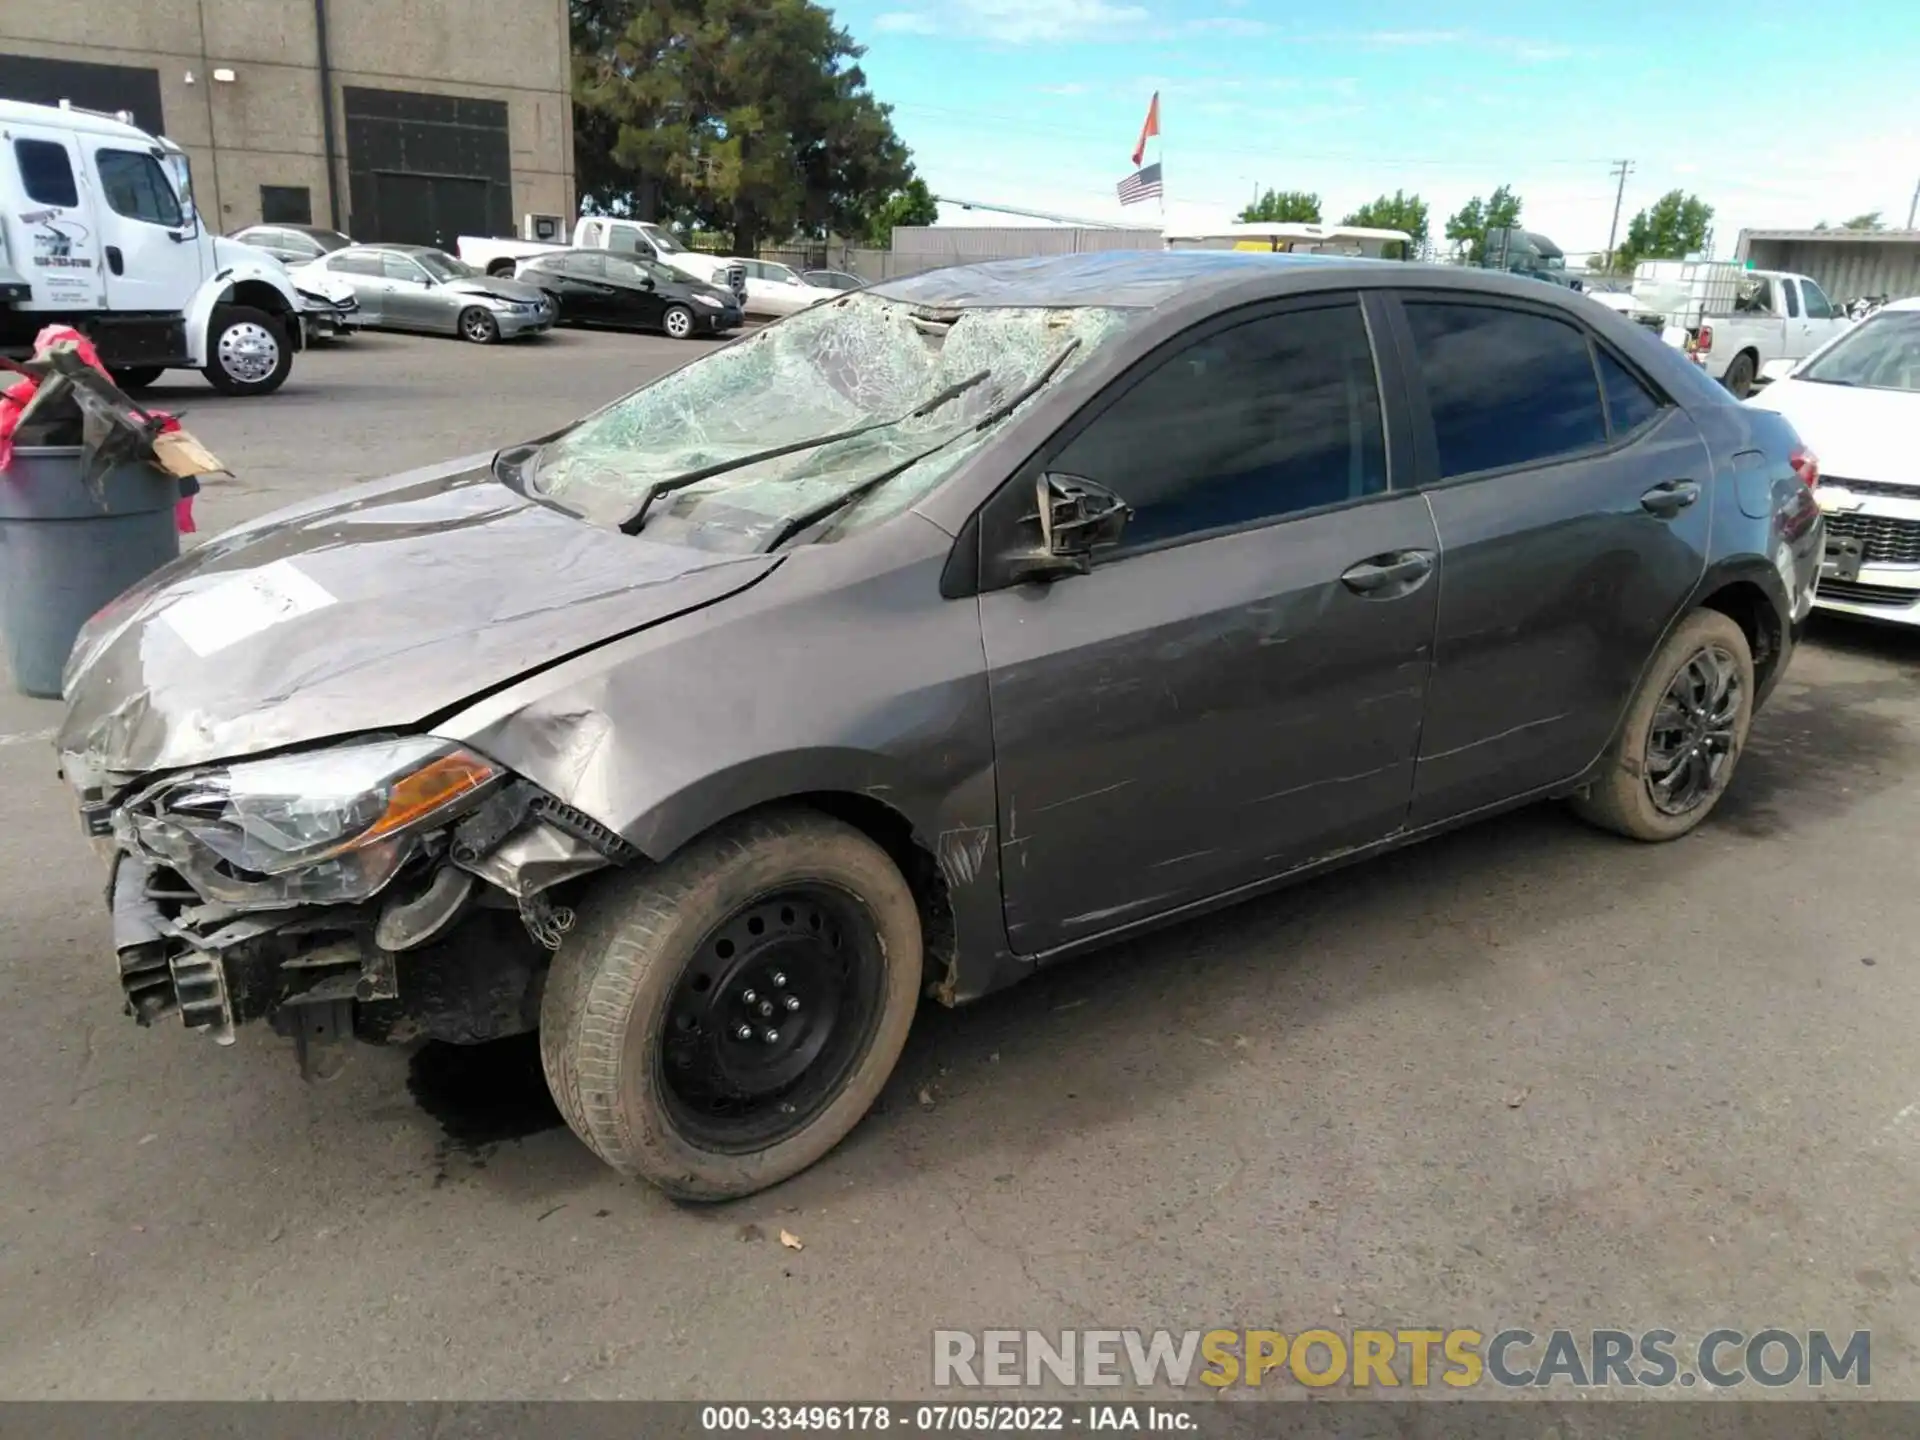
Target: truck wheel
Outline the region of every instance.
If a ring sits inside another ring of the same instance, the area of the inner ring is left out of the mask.
[[[1724,385],[1735,398],[1744,400],[1753,392],[1756,373],[1754,358],[1750,352],[1743,352],[1737,355],[1729,367],[1724,379]]]
[[[676,304],[668,307],[662,317],[663,329],[669,337],[677,339],[687,339],[693,335],[695,327],[693,312],[686,306]]]
[[[1730,781],[1745,743],[1752,717],[1755,683],[1751,653],[1744,631],[1727,615],[1703,608],[1685,619],[1660,649],[1634,697],[1618,735],[1589,794],[1574,801],[1575,812],[1592,823],[1633,839],[1651,842],[1672,840],[1692,830],[1710,813]]]
[[[208,361],[201,372],[215,389],[226,395],[253,396],[270,394],[282,386],[292,367],[292,352],[280,321],[265,312],[248,306],[220,305],[214,309],[209,326],[207,351]]]
[[[867,1111],[895,1066],[914,1015],[921,980],[922,932],[914,897],[886,851],[852,826],[818,813],[796,809],[745,816],[721,825],[660,866],[610,876],[581,904],[579,922],[556,954],[543,998],[540,1033],[544,1068],[559,1109],[579,1136],[611,1166],[685,1200],[721,1200],[745,1196],[790,1177],[828,1153]]]
[[[152,386],[163,375],[165,367],[159,366],[112,368],[109,373],[115,385],[124,392],[135,392]]]
[[[462,339],[479,344],[489,344],[498,340],[500,335],[498,324],[493,315],[483,307],[471,306],[461,312],[458,319],[458,329]]]

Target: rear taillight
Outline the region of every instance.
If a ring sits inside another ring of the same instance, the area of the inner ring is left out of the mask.
[[[1790,454],[1790,463],[1797,477],[1810,489],[1817,487],[1820,475],[1818,460],[1814,452],[1802,445],[1794,448]]]
[[[1698,328],[1695,348],[1698,353],[1704,354],[1711,351],[1713,337],[1712,326],[1708,324],[1703,324]]]

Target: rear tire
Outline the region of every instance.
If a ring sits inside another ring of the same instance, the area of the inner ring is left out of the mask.
[[[214,308],[208,329],[207,362],[202,372],[210,384],[221,393],[236,396],[268,395],[280,388],[292,369],[292,352],[282,321],[251,306],[219,305]]]
[[[482,306],[471,306],[461,311],[457,323],[459,335],[465,340],[477,344],[490,344],[500,340],[499,326],[494,316]]]
[[[675,304],[668,307],[662,317],[662,328],[669,337],[681,340],[692,338],[696,328],[693,312],[687,306]]]
[[[1742,352],[1731,363],[1725,377],[1725,386],[1736,399],[1743,400],[1753,393],[1756,372],[1754,358],[1750,353]]]
[[[558,1108],[579,1137],[612,1167],[683,1199],[711,1201],[743,1197],[790,1177],[829,1152],[870,1108],[895,1066],[917,1007],[922,965],[922,929],[912,893],[891,858],[862,832],[830,817],[797,808],[741,817],[717,827],[660,866],[609,876],[589,894],[554,960],[543,998],[540,1033],[543,1065]]]
[[[1647,671],[1589,793],[1572,801],[1575,812],[1594,825],[1643,842],[1666,842],[1690,832],[1712,811],[1731,780],[1750,728],[1755,690],[1754,669],[1746,635],[1732,619],[1716,610],[1699,610],[1688,616],[1665,642]]]
[[[141,366],[110,369],[110,375],[115,385],[124,392],[131,393],[146,389],[156,383],[164,373],[165,366]]]

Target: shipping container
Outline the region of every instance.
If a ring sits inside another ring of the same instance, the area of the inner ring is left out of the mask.
[[[1837,305],[1860,297],[1881,295],[1891,300],[1920,295],[1920,230],[1874,232],[1830,230],[1806,231],[1742,230],[1735,257],[1757,269],[1784,271],[1811,276]]]

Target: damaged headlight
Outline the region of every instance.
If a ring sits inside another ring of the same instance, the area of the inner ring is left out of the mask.
[[[475,753],[426,736],[352,743],[322,750],[246,762],[169,782],[135,800],[117,819],[141,850],[171,865],[206,899],[272,906],[348,903],[367,898],[383,887],[414,852],[423,829],[463,808],[506,772]]]

